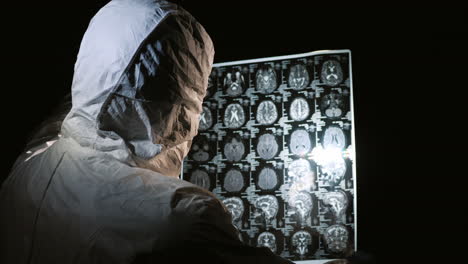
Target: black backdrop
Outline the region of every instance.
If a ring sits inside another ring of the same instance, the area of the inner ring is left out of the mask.
[[[214,41],[216,53],[215,62],[219,62],[293,54],[323,49],[351,49],[353,61],[358,190],[358,248],[375,256],[379,263],[389,263],[402,257],[422,257],[428,249],[413,241],[418,238],[433,240],[433,224],[434,219],[423,217],[421,212],[434,205],[420,198],[419,193],[433,187],[418,182],[417,168],[403,161],[403,157],[424,155],[424,149],[435,137],[432,132],[438,124],[427,116],[444,116],[438,110],[438,100],[430,95],[440,91],[434,87],[447,85],[443,78],[436,79],[444,74],[438,68],[441,62],[457,67],[466,64],[466,54],[461,52],[454,55],[449,52],[466,48],[466,11],[459,8],[426,8],[405,6],[370,8],[351,6],[300,4],[296,1],[186,1],[181,4],[203,24]],[[3,28],[4,61],[2,73],[2,130],[3,150],[0,176],[3,181],[32,130],[48,115],[70,89],[74,63],[82,36],[90,19],[107,0],[72,4],[63,0],[62,4],[36,3],[3,10]],[[414,131],[422,122],[427,129],[423,134]],[[449,97],[441,94],[445,101]],[[423,140],[412,140],[418,136]],[[423,101],[431,103],[422,106]],[[432,160],[423,158],[426,163]]]

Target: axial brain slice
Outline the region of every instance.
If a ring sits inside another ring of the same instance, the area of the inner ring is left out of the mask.
[[[342,95],[341,95],[337,93],[331,93],[323,97],[322,102],[322,109],[325,109],[325,115],[330,118],[336,118],[341,117],[343,113],[341,109],[342,105],[343,107],[343,102]]]
[[[244,212],[244,207],[243,203],[241,199],[237,197],[232,197],[230,198],[224,199],[223,202],[226,207],[231,214],[233,221],[238,221],[242,216]]]
[[[295,253],[301,255],[299,256],[304,256],[309,253],[308,247],[312,244],[312,237],[310,233],[302,230],[302,231],[295,232],[291,238],[293,247]]]
[[[224,85],[226,89],[226,93],[230,96],[236,96],[240,95],[243,91],[244,82],[244,78],[240,72],[239,71],[235,71],[233,75],[233,73],[227,73],[224,79]]]
[[[200,116],[199,129],[199,130],[203,131],[208,129],[212,126],[213,122],[212,116],[211,112],[208,107],[204,106],[203,105],[203,110]]]
[[[275,71],[269,66],[265,66],[257,71],[256,76],[256,89],[260,92],[264,94],[267,94],[273,92],[276,88],[277,84]]]
[[[270,190],[274,188],[275,188],[278,183],[277,175],[275,171],[271,168],[266,167],[268,168],[263,168],[260,173],[258,179],[258,184],[261,189],[266,190]]]
[[[338,253],[342,253],[343,252],[347,249],[347,245],[349,236],[349,233],[345,226],[338,224],[337,225],[333,225],[327,228],[324,235],[328,250],[332,252]]]
[[[273,124],[276,120],[278,116],[277,108],[276,107],[272,100],[267,100],[261,102],[258,107],[256,115],[257,121],[262,125],[268,125]]]
[[[290,70],[289,81],[288,79],[289,86],[296,90],[300,90],[304,88],[308,85],[309,81],[309,76],[307,70],[305,66],[301,64],[298,64],[291,67]]]
[[[306,130],[302,129],[296,129],[291,135],[290,145],[290,149],[293,154],[302,156],[306,154],[310,151],[312,146],[309,134]]]
[[[230,169],[226,174],[224,181],[224,188],[229,192],[239,192],[244,186],[244,181],[242,173],[239,170],[235,169]]]
[[[335,60],[329,60],[324,62],[322,66],[321,77],[321,81],[326,84],[332,86],[334,86],[340,84],[343,80],[343,72],[341,66],[339,62]]]
[[[275,156],[278,150],[278,144],[276,141],[275,137],[271,134],[268,133],[261,136],[260,135],[257,146],[257,151],[260,157],[261,158],[266,160],[271,159]]]
[[[289,112],[292,119],[296,121],[302,121],[306,119],[310,112],[310,109],[306,99],[302,97],[298,97],[293,100],[290,106]]]
[[[207,172],[197,169],[193,171],[190,178],[190,182],[199,186],[203,188],[208,190],[210,186],[210,179],[207,173]]]
[[[227,160],[232,162],[235,161],[240,161],[245,152],[245,149],[244,145],[241,140],[236,139],[238,138],[233,137],[230,142],[226,143],[224,147],[224,153],[225,155]]]
[[[274,234],[269,232],[263,232],[258,236],[257,241],[257,247],[266,247],[270,249],[273,253],[276,253],[276,238]]]
[[[343,131],[340,128],[336,127],[330,127],[325,130],[323,141],[323,147],[326,148],[335,148],[344,149],[346,144],[345,136]]]
[[[231,128],[238,128],[242,126],[244,124],[245,120],[245,114],[243,109],[241,105],[237,103],[232,103],[234,104],[229,104],[226,108],[224,116],[224,123],[226,127]]]

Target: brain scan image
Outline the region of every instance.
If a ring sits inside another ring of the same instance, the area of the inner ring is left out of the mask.
[[[303,257],[309,253],[309,248],[312,244],[312,237],[310,233],[306,231],[302,230],[293,234],[291,238],[291,243],[293,248],[293,252],[301,257]]]
[[[203,136],[198,136],[193,142],[191,149],[190,157],[195,161],[201,162],[205,162],[209,160],[210,158],[210,152],[209,154],[210,149],[210,145],[207,138]]]
[[[325,204],[330,206],[333,213],[336,216],[337,220],[343,219],[342,218],[347,208],[348,204],[348,200],[346,194],[342,191],[338,191],[336,192],[330,192],[326,193],[323,200]]]
[[[204,131],[208,129],[212,126],[213,122],[212,114],[209,108],[203,105],[202,112],[200,115],[199,129],[200,131]]]
[[[265,100],[267,101],[262,101],[259,105],[257,109],[256,118],[258,123],[262,125],[270,125],[274,123],[278,117],[278,112],[276,107],[272,100]]]
[[[231,162],[237,162],[241,160],[245,152],[245,147],[241,139],[240,138],[232,137],[227,142],[224,147],[224,154],[227,160]]]
[[[293,100],[290,106],[289,113],[290,117],[295,121],[302,121],[306,119],[309,115],[310,114],[310,110],[309,105],[306,99],[302,97],[298,97]]]
[[[239,221],[241,219],[244,212],[244,205],[241,199],[237,197],[231,197],[226,199],[225,200],[224,198],[223,203],[226,207],[230,213],[232,217],[233,222]]]
[[[335,60],[328,60],[323,63],[322,67],[321,76],[321,81],[327,85],[331,86],[335,86],[339,84],[343,81],[343,72],[341,66],[339,62]]]
[[[257,183],[259,187],[263,190],[271,190],[275,188],[277,186],[278,182],[278,177],[276,173],[272,168],[266,167],[260,171],[258,178],[258,182]]]
[[[278,212],[279,206],[278,201],[276,197],[272,195],[262,195],[264,196],[259,196],[255,201],[254,205],[257,210],[256,216],[263,216],[267,222],[269,222],[273,220],[276,216]]]
[[[278,151],[279,146],[275,138],[272,134],[266,133],[259,137],[259,138],[257,146],[257,151],[260,157],[261,158],[267,160],[274,158]]]
[[[232,103],[227,106],[224,115],[224,125],[229,128],[235,129],[236,128],[240,128],[245,122],[245,115],[244,110],[240,104],[236,103]]]
[[[304,129],[297,129],[291,134],[290,143],[289,147],[291,152],[296,155],[303,156],[309,152],[312,148],[312,143],[308,132]]]
[[[344,253],[346,250],[348,246],[349,233],[346,227],[338,224],[339,225],[333,225],[329,227],[325,230],[324,237],[327,245],[327,249],[332,252],[337,253]]]
[[[244,179],[242,173],[237,169],[230,169],[226,174],[224,179],[224,183],[223,185],[226,191],[231,192],[237,192],[241,191],[244,186]]]
[[[324,133],[323,142],[323,146],[325,149],[329,148],[333,148],[344,149],[346,146],[346,140],[345,135],[342,129],[341,128],[332,126],[332,127],[327,128]]]
[[[290,68],[290,72],[288,80],[289,86],[296,90],[300,90],[304,88],[308,85],[309,81],[309,76],[308,72],[306,68],[303,64],[298,64],[296,65],[295,65]]]
[[[264,94],[268,94],[272,92],[276,89],[277,84],[276,73],[271,66],[264,66],[257,71],[256,76],[256,88],[259,92]]]
[[[343,114],[344,101],[342,95],[334,91],[333,91],[329,94],[324,96],[321,101],[321,107],[322,111],[327,117],[332,118],[338,118],[342,116]]]
[[[314,186],[315,175],[315,171],[312,171],[310,163],[304,159],[299,159],[292,161],[288,168],[288,175],[290,179],[290,196],[292,197],[297,192],[303,191],[307,191]]]
[[[203,188],[207,190],[209,190],[211,183],[210,178],[207,172],[203,170],[197,169],[193,171],[190,177],[190,182]]]
[[[258,236],[257,241],[257,247],[266,247],[270,249],[273,253],[276,253],[277,248],[276,243],[276,238],[274,234],[269,232],[263,232]]]
[[[303,225],[310,216],[313,205],[311,195],[306,192],[302,191],[297,193],[290,197],[289,201],[289,205],[294,209],[299,219],[301,224]]]
[[[232,97],[238,96],[242,94],[244,85],[245,85],[245,81],[243,76],[240,71],[236,71],[233,73],[227,73],[224,79],[224,85],[227,96],[228,95]]]
[[[341,157],[334,157],[336,158],[331,158],[325,161],[321,166],[322,166],[322,170],[325,175],[325,180],[331,185],[336,185],[340,183],[344,177],[344,176],[346,172],[346,164],[343,158]]]

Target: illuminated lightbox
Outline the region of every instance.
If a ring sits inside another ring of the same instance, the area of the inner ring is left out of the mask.
[[[351,54],[350,50],[335,50],[250,60],[214,64],[200,118],[199,133],[194,139],[190,152],[184,162],[182,178],[213,192],[225,205],[232,215],[233,223],[240,231],[240,239],[253,246],[266,247],[285,258],[300,262],[317,263],[350,255],[356,250],[356,176],[352,86]]]

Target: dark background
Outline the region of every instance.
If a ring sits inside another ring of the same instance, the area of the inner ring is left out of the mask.
[[[216,49],[215,62],[219,62],[293,54],[325,49],[351,49],[353,66],[358,193],[358,249],[374,256],[381,263],[395,263],[403,258],[442,257],[450,255],[433,247],[439,244],[449,243],[448,237],[437,241],[435,235],[445,234],[440,228],[444,217],[434,211],[437,201],[448,192],[436,187],[443,183],[439,177],[451,176],[447,171],[436,169],[438,162],[434,157],[439,128],[446,128],[443,119],[462,113],[463,103],[448,103],[464,97],[459,87],[466,87],[468,74],[462,70],[467,64],[466,46],[467,24],[466,10],[459,7],[433,7],[385,6],[373,8],[317,4],[301,4],[309,1],[252,1],[183,1],[182,5],[198,19],[212,37]],[[2,128],[3,150],[0,177],[5,178],[17,155],[21,152],[28,137],[36,126],[46,117],[70,90],[74,64],[82,36],[91,18],[107,1],[70,4],[35,3],[4,10],[3,55],[4,61],[2,73]],[[450,211],[450,203],[445,208]]]

